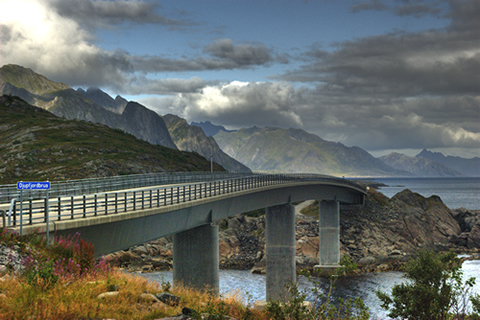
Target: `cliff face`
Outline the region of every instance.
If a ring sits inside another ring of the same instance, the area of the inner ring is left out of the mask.
[[[210,160],[210,156],[213,155],[213,161],[219,164],[228,171],[237,172],[251,172],[251,170],[222,151],[214,139],[214,138],[207,136],[200,127],[189,125],[186,120],[174,115],[168,114],[163,117],[169,132],[174,142],[180,150],[185,151],[195,152],[203,156],[208,160]]]
[[[358,264],[363,271],[386,271],[400,268],[406,261],[417,254],[423,248],[438,250],[454,249],[461,251],[480,252],[480,212],[470,212],[464,209],[452,211],[442,203],[441,199],[435,196],[425,198],[408,190],[404,190],[390,199],[370,188],[365,207],[347,206],[341,208],[341,254],[349,256]],[[220,221],[220,267],[230,269],[251,269],[255,272],[263,272],[265,265],[265,220],[263,215],[255,217],[241,215]],[[297,241],[296,258],[298,268],[311,268],[318,263],[319,242],[318,231],[318,204],[314,204],[296,215],[296,237]],[[171,268],[172,256],[172,246],[171,239],[166,238],[132,248],[128,251],[121,252],[114,254],[120,265],[127,267],[137,266],[147,271],[166,269]]]

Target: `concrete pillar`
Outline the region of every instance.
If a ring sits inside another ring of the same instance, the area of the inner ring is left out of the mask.
[[[296,265],[295,256],[296,250],[295,227],[295,209],[293,205],[289,204],[285,204],[266,208],[266,295],[267,301],[272,300],[278,300],[285,297],[287,292],[286,285],[296,283]]]
[[[175,234],[173,241],[173,286],[181,284],[189,288],[193,288],[201,290],[206,290],[218,296],[219,292],[219,231],[218,226],[204,225],[199,227]]]
[[[320,201],[319,224],[319,267],[335,267],[339,265],[340,259],[340,206],[338,201]]]

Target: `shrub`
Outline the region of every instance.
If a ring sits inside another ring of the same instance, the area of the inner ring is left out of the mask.
[[[336,274],[330,277],[330,284],[326,294],[321,290],[319,281],[311,277],[310,273],[304,272],[303,274],[313,285],[311,292],[313,299],[311,307],[305,304],[307,296],[307,293],[301,291],[296,284],[287,285],[287,295],[278,301],[270,301],[267,305],[267,312],[272,319],[313,319],[317,320],[334,319],[352,320],[356,319],[361,320],[366,320],[370,318],[370,314],[362,299],[358,298],[345,300],[339,299],[335,304],[332,298],[332,294],[336,280],[340,277],[352,273],[356,270],[357,266],[349,257],[343,256],[340,262],[340,268],[338,268]]]
[[[406,266],[406,271],[404,276],[408,281],[404,283],[393,286],[391,296],[381,291],[377,291],[377,296],[382,302],[381,307],[391,312],[387,316],[394,318],[398,317],[403,318],[423,320],[429,320],[431,319],[442,320],[450,318],[453,312],[456,319],[463,319],[467,314],[467,302],[469,293],[475,282],[474,278],[469,279],[463,283],[461,267],[461,262],[453,252],[441,254],[436,254],[431,251],[421,251],[418,258],[408,262]]]

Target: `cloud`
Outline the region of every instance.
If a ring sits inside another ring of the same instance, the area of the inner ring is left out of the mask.
[[[268,65],[276,59],[285,63],[286,58],[278,55],[274,57],[271,51],[262,44],[242,43],[236,44],[230,39],[220,39],[206,45],[197,56],[178,58],[171,58],[159,55],[133,55],[126,51],[118,49],[113,51],[105,50],[95,44],[95,32],[97,28],[125,23],[153,23],[170,26],[187,25],[186,21],[168,19],[156,13],[159,4],[140,1],[119,0],[115,1],[32,0],[0,1],[0,38],[2,45],[1,65],[11,63],[31,68],[37,72],[57,81],[65,82],[72,86],[91,86],[108,88],[120,92],[135,92],[140,94],[142,86],[146,88],[143,93],[153,93],[153,88],[159,88],[159,93],[172,92],[177,87],[181,88],[176,92],[191,92],[203,86],[198,79],[185,81],[180,86],[177,80],[152,80],[151,84],[146,85],[146,75],[167,72],[245,69]],[[176,81],[178,85],[170,85]]]
[[[356,13],[365,10],[372,10],[383,11],[387,9],[388,7],[380,0],[366,0],[368,1],[357,2],[351,6],[350,11],[354,13]]]
[[[48,0],[52,9],[54,9],[60,16],[71,19],[82,25],[90,28],[113,27],[124,23],[145,24],[155,24],[167,26],[175,28],[194,24],[193,22],[185,20],[173,19],[157,13],[161,8],[158,2],[152,2],[121,0],[112,1],[102,0],[84,0],[80,1],[74,0]]]
[[[302,91],[295,89],[287,83],[255,82],[250,83],[234,81],[226,84],[210,85],[195,93],[178,94],[174,98],[142,100],[148,105],[164,114],[174,110],[177,114],[189,120],[208,120],[231,127],[255,126],[302,127],[303,123],[300,116],[296,111],[302,100]]]
[[[418,0],[414,1],[408,0],[397,1],[398,5],[391,6],[380,0],[367,0],[354,3],[350,8],[351,13],[357,13],[361,11],[366,11],[370,10],[379,11],[389,11],[393,13],[398,16],[412,16],[416,18],[420,18],[425,15],[429,14],[432,15],[437,16],[441,14],[442,10],[439,3],[434,3],[430,2],[426,3],[422,0]]]
[[[321,90],[303,87],[297,88],[286,82],[235,82],[225,84],[209,85],[195,93],[186,93],[158,99],[145,99],[141,102],[162,114],[174,113],[190,121],[203,121],[207,120],[224,125],[231,129],[255,126],[270,126],[288,128],[301,128],[328,140],[341,142],[349,146],[359,146],[371,151],[391,149],[424,148],[434,149],[455,147],[467,150],[478,150],[480,142],[480,135],[478,126],[480,98],[467,96],[401,98],[395,99],[378,99],[374,102],[368,98],[358,99],[350,95],[342,97],[323,95]]]
[[[161,56],[133,56],[129,58],[134,66],[135,70],[155,73],[160,72],[171,72],[219,70],[245,69],[263,65],[267,65],[275,60],[270,51],[262,44],[243,44],[235,45],[231,39],[222,39],[213,42],[205,46],[203,51],[207,56],[173,59]]]
[[[263,65],[273,60],[269,50],[263,44],[257,44],[256,46],[249,44],[234,45],[232,39],[220,39],[206,46],[204,52],[221,59],[234,62],[239,65],[251,66],[252,65]]]
[[[164,95],[182,93],[193,93],[198,91],[207,86],[208,82],[198,77],[193,77],[189,79],[167,78],[169,79],[151,79],[144,76],[138,76],[133,78],[131,82],[125,89],[124,94],[134,95],[151,94]]]
[[[43,74],[52,79],[59,79],[72,85],[100,86],[111,82],[111,79],[115,79],[115,86],[126,82],[125,74],[131,70],[131,65],[125,58],[124,52],[116,51],[112,52],[106,51],[92,44],[93,36],[74,21],[61,16],[50,8],[43,2],[28,0],[0,1],[1,39],[2,47],[1,64],[13,63],[32,68],[38,73]]]

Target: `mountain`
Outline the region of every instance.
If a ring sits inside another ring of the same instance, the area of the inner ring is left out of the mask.
[[[137,103],[132,102],[125,105],[123,112],[118,112],[122,108],[116,107],[117,112],[110,111],[112,104],[100,105],[91,99],[92,95],[83,90],[76,91],[64,84],[52,81],[36,73],[30,69],[15,65],[6,65],[0,68],[0,94],[6,94],[19,97],[31,104],[49,111],[60,117],[83,120],[104,124],[110,127],[120,129],[150,143],[177,149],[170,136],[163,120],[158,114]],[[101,94],[97,93],[95,100],[100,101]],[[125,101],[118,100],[119,105],[123,105]],[[103,101],[109,100],[104,97]]]
[[[302,173],[318,173],[344,176],[400,176],[409,174],[403,171],[394,169],[374,157],[364,150],[358,147],[347,147],[340,143],[329,142],[313,134],[308,133],[300,129],[285,129],[268,127],[264,128],[253,127],[231,132],[219,131],[214,137],[222,150],[232,157],[243,163],[254,171]]]
[[[77,91],[90,99],[99,105],[115,113],[122,114],[125,108],[128,103],[129,102],[120,96],[118,96],[114,99],[106,93],[101,90],[97,88],[90,87],[86,91],[81,88],[77,89]]]
[[[219,131],[234,132],[231,130],[227,130],[225,127],[217,125],[213,125],[210,121],[205,121],[207,122],[192,122],[191,125],[200,127],[207,136],[212,136],[216,135]]]
[[[441,153],[437,152],[432,152],[424,149],[415,157],[422,157],[434,161],[459,172],[466,176],[479,177],[480,175],[480,157],[475,157],[470,159],[453,156],[445,156]]]
[[[185,151],[195,152],[203,156],[207,159],[210,159],[211,155],[213,156],[213,161],[219,164],[227,170],[235,172],[251,172],[251,170],[222,151],[213,137],[208,137],[200,127],[191,125],[188,125],[187,121],[175,115],[168,114],[163,117],[172,138],[179,149]]]
[[[11,184],[17,181],[40,180],[64,180],[130,174],[171,171],[210,171],[210,162],[203,157],[195,153],[180,151],[165,147],[148,143],[122,131],[100,124],[78,120],[70,120],[59,117],[43,109],[30,105],[19,98],[5,95],[0,97],[0,154],[3,158],[0,162],[0,184]],[[224,171],[221,167],[214,163],[216,171]]]
[[[410,157],[406,155],[397,153],[389,153],[391,154],[378,158],[386,164],[394,168],[412,173],[412,175],[423,177],[455,177],[462,176],[461,172],[456,171],[441,164],[425,158],[421,157]]]

